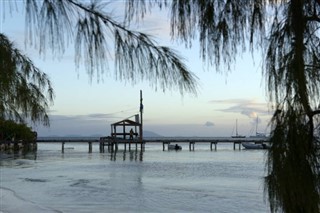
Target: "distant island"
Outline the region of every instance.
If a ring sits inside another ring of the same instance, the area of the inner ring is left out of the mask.
[[[68,135],[55,135],[41,136],[41,135],[37,138],[62,138],[60,137],[67,138],[97,138],[106,136],[107,135],[99,134],[94,134],[83,136],[85,135],[75,134],[72,134]],[[149,137],[147,138],[154,137],[165,137],[163,136],[151,131],[143,131],[143,137]]]
[[[143,135],[144,133],[143,137],[165,137],[163,136],[151,131],[143,131]]]

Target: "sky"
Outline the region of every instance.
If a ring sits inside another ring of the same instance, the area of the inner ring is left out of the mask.
[[[197,96],[190,94],[181,95],[178,91],[172,91],[168,90],[164,92],[160,89],[152,88],[148,82],[140,82],[133,85],[129,82],[117,81],[113,73],[113,61],[109,63],[110,70],[105,72],[99,80],[94,76],[92,82],[86,72],[85,67],[81,66],[77,69],[74,62],[74,47],[70,44],[65,54],[58,59],[47,53],[45,57],[40,56],[37,49],[25,45],[24,11],[20,9],[16,12],[2,14],[0,18],[0,32],[8,36],[21,51],[34,61],[35,65],[49,76],[55,90],[55,99],[49,110],[50,128],[39,125],[30,124],[39,136],[65,136],[76,135],[83,136],[102,135],[106,136],[110,135],[110,124],[130,117],[139,113],[140,95],[142,89],[144,110],[143,115],[144,131],[151,131],[163,136],[171,137],[175,136],[220,137],[228,137],[235,134],[235,127],[237,119],[239,134],[249,136],[255,134],[256,123],[258,119],[258,132],[269,133],[269,124],[272,112],[267,98],[265,79],[262,75],[262,61],[259,54],[254,55],[254,60],[250,53],[244,53],[237,58],[237,62],[231,66],[231,71],[227,72],[222,69],[218,72],[215,67],[208,67],[199,56],[199,44],[195,40],[191,48],[186,50],[184,43],[180,45],[170,40],[169,17],[166,12],[154,12],[146,16],[143,23],[136,25],[136,29],[153,35],[159,44],[167,46],[177,51],[185,60],[186,65],[199,79],[199,91]],[[118,6],[114,10],[121,14],[122,8]],[[18,1],[18,7],[22,5]]]

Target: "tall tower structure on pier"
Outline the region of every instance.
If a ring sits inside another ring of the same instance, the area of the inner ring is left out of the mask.
[[[143,140],[143,101],[142,90],[140,90],[140,125],[141,123],[140,128],[140,140]]]

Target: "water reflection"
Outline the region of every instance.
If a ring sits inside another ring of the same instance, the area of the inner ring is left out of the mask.
[[[125,151],[117,151],[109,152],[110,154],[110,160],[112,161],[116,161],[117,159],[122,157],[123,162],[124,161],[128,160],[133,161],[143,161],[143,151],[139,150],[129,151],[123,150]]]
[[[112,161],[118,161],[116,160],[127,161],[137,161],[142,162],[143,160],[143,151],[139,150],[123,150],[119,151],[120,150],[111,152],[104,153],[100,153],[101,160],[102,159],[108,159]],[[31,160],[35,161],[38,160],[38,157],[42,158],[42,153],[37,151],[19,152],[8,151],[6,152],[0,152],[0,166],[2,166],[6,165],[6,161],[10,161],[20,159],[27,160]],[[72,158],[78,156],[79,153],[59,153],[59,158],[63,159],[68,158]],[[88,153],[87,159],[93,159],[94,157],[94,153]],[[50,156],[52,154],[46,153],[46,156]],[[57,154],[55,151],[54,154],[57,158]],[[80,154],[83,155],[83,153]]]
[[[37,160],[37,151],[26,151],[22,150],[18,151],[9,150],[5,151],[0,151],[0,157],[1,161],[6,160],[18,159],[33,160]]]

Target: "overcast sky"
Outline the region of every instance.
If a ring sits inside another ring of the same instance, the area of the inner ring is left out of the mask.
[[[19,13],[6,14],[5,19],[1,14],[0,30],[10,38],[25,54],[31,58],[38,67],[49,75],[55,90],[55,102],[50,108],[51,127],[47,128],[38,125],[32,127],[37,131],[39,136],[52,136],[77,135],[88,136],[96,134],[105,135],[110,135],[110,124],[129,117],[139,112],[140,89],[143,91],[144,117],[144,129],[165,136],[202,136],[206,137],[229,136],[234,135],[236,119],[238,120],[238,133],[249,136],[255,133],[255,122],[259,121],[259,132],[268,133],[268,125],[271,115],[271,110],[267,102],[267,97],[261,68],[262,64],[259,55],[255,55],[253,60],[251,54],[244,53],[231,68],[231,72],[217,71],[215,67],[209,67],[199,58],[199,46],[195,40],[191,49],[185,49],[183,45],[171,42],[169,28],[169,20],[167,12],[157,13],[147,16],[144,23],[140,23],[137,29],[155,36],[160,45],[166,45],[176,50],[185,58],[185,62],[191,71],[198,76],[200,84],[198,96],[186,94],[182,97],[178,91],[168,91],[156,90],[150,86],[148,82],[141,82],[134,85],[124,82],[116,81],[112,71],[113,61],[109,63],[110,70],[104,74],[98,84],[95,76],[91,84],[84,67],[80,67],[77,72],[74,62],[73,44],[60,59],[54,59],[48,53],[45,58],[39,56],[38,51],[29,47],[25,48],[24,41],[24,14],[20,9]],[[122,9],[116,7],[114,11]]]

